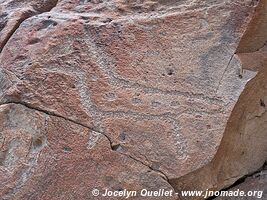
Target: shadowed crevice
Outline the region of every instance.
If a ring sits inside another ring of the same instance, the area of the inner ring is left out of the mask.
[[[56,6],[58,2],[58,0],[50,0],[52,1],[48,4],[33,6],[33,8],[28,8],[24,10],[20,11],[19,10],[17,14],[16,12],[14,18],[7,19],[5,22],[5,25],[2,29],[0,33],[0,54],[10,39],[23,22],[29,18],[46,12],[50,12]]]
[[[135,158],[130,155],[117,151],[117,145],[114,145],[111,139],[106,134],[87,125],[80,123],[76,121],[60,115],[56,114],[52,112],[37,108],[31,106],[26,103],[20,102],[5,102],[7,103],[0,104],[0,106],[5,105],[11,104],[20,105],[24,106],[29,109],[32,110],[43,113],[49,116],[54,116],[73,123],[83,127],[100,134],[106,138],[109,141],[110,147],[111,150],[117,153],[127,157],[130,159],[135,161],[136,162],[141,164],[157,174],[167,182],[170,186],[171,188],[171,184],[169,183],[169,179],[165,173],[163,171],[155,169],[152,167],[146,164],[142,161]],[[0,156],[0,166],[1,164],[1,154]]]

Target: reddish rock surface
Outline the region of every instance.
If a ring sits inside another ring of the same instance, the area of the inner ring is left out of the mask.
[[[229,187],[243,177],[256,171],[263,166],[267,159],[267,143],[266,122],[266,100],[267,96],[266,89],[267,85],[266,78],[267,74],[265,48],[267,38],[266,31],[267,16],[266,15],[267,1],[265,0],[259,2],[254,15],[239,44],[237,50],[237,57],[239,53],[244,54],[240,58],[242,63],[247,67],[251,63],[259,70],[258,74],[250,81],[246,85],[244,90],[240,96],[228,120],[222,140],[217,152],[212,161],[203,167],[184,176],[170,180],[176,191],[185,190],[197,190],[201,191],[206,190],[218,191]],[[255,59],[255,54],[261,54],[256,62],[251,62]],[[191,199],[203,199],[195,197]],[[250,62],[244,62],[244,59]]]
[[[0,1],[0,84],[1,119],[5,125],[0,126],[5,131],[0,135],[4,138],[0,156],[1,181],[0,195],[5,199],[90,199],[92,187],[119,189],[164,188],[171,188],[167,180],[180,177],[206,165],[214,156],[219,145],[228,119],[245,85],[257,73],[245,69],[241,72],[241,61],[234,54],[253,14],[257,4],[255,0],[197,1],[160,1],[123,1],[119,0],[105,1],[52,0],[42,1],[11,1]],[[17,141],[23,145],[16,146]],[[37,141],[38,147],[33,146]],[[35,140],[38,135],[42,137]]]
[[[1,123],[1,143],[0,166],[1,181],[0,186],[0,193],[1,199],[91,199],[95,199],[91,192],[95,188],[102,190],[106,189],[113,190],[119,190],[123,189],[139,191],[146,187],[149,190],[157,190],[160,188],[168,190],[172,189],[165,179],[159,174],[153,171],[141,163],[111,150],[109,145],[109,141],[106,137],[87,128],[59,117],[50,116],[44,113],[30,109],[18,104],[8,104],[0,107],[1,111],[0,117]],[[165,199],[175,199],[175,196],[173,196]],[[97,199],[107,199],[102,197]],[[141,197],[131,198],[138,199]],[[117,197],[112,198],[111,199],[117,199]]]
[[[1,30],[0,39],[0,53],[10,38],[22,22],[26,19],[32,16],[40,14],[40,13],[49,11],[56,5],[57,1],[58,0],[26,0],[28,1],[22,0],[1,0],[0,3],[0,32]]]

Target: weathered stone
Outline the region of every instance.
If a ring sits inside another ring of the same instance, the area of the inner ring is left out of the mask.
[[[260,72],[254,79],[249,82],[240,97],[229,119],[224,135],[217,153],[211,162],[206,166],[184,176],[179,178],[170,180],[170,182],[176,191],[193,190],[206,191],[207,189],[217,191],[230,186],[245,175],[250,174],[262,167],[266,160],[267,156],[267,151],[266,146],[267,142],[266,131],[266,108],[265,104],[267,95],[266,90],[267,81],[266,76],[267,73],[266,68]],[[199,198],[195,197],[191,199],[203,199],[203,197]]]
[[[239,98],[230,116],[218,151],[212,161],[204,167],[177,179],[170,180],[176,191],[183,190],[200,190],[204,191],[208,189],[214,191],[223,189],[228,187],[235,183],[239,179],[258,170],[264,164],[267,159],[267,144],[266,123],[266,104],[265,104],[267,96],[266,89],[267,85],[266,78],[267,74],[266,65],[266,56],[260,56],[260,59],[255,64],[258,68],[259,72],[246,86]],[[267,41],[267,35],[261,31],[266,30],[266,22],[267,24],[266,9],[267,1],[264,0],[260,2],[257,12],[248,27],[248,29],[241,40],[238,50],[245,49],[248,51],[247,55],[251,61],[255,53],[259,53],[259,50],[254,51],[255,45],[261,44],[262,46],[263,36]],[[261,24],[265,26],[264,29],[253,28],[255,24]],[[254,38],[255,43],[251,43],[252,35],[259,36]],[[191,199],[203,199],[203,197],[195,197]],[[243,56],[240,60],[244,60]]]
[[[233,187],[227,191],[244,191],[245,196],[241,196],[223,197],[219,197],[215,199],[218,200],[224,200],[228,199],[235,200],[247,200],[266,199],[267,197],[267,171],[265,170],[260,171],[262,172],[257,173],[252,176],[245,179],[244,182],[241,183],[234,187]]]
[[[243,79],[238,78],[238,65],[233,66],[232,76],[225,81],[224,74],[236,48],[246,23],[248,14],[254,9],[251,1],[237,2],[238,7],[229,2],[216,2],[210,3],[196,2],[191,4],[187,2],[171,4],[156,2],[154,10],[147,10],[148,2],[138,5],[134,1],[127,4],[117,1],[110,3],[67,3],[61,0],[53,11],[32,18],[23,22],[1,54],[1,67],[15,74],[21,80],[5,98],[7,102],[22,102],[32,107],[47,111],[91,127],[109,136],[114,144],[118,144],[118,135],[124,132],[130,140],[120,144],[125,153],[139,159],[146,157],[145,162],[152,167],[157,163],[157,167],[171,178],[183,175],[206,164],[215,153],[231,110],[244,86],[251,76]],[[223,91],[222,84],[227,88],[227,96]],[[228,95],[231,90],[235,95]],[[123,5],[125,10],[121,11]]]
[[[172,179],[183,176],[209,163],[215,154],[232,111],[245,85],[256,73],[250,70],[259,70],[263,67],[248,67],[242,72],[242,64],[252,62],[241,58],[247,51],[235,53],[237,49],[244,49],[239,42],[254,12],[257,0],[193,1],[164,1],[160,0],[128,1],[115,0],[109,1],[100,1],[51,0],[47,1],[0,1],[2,16],[0,22],[0,67],[0,104],[15,104],[25,105],[25,109],[44,117],[48,117],[48,125],[41,123],[32,134],[47,128],[45,139],[47,145],[39,149],[42,154],[29,154],[38,161],[35,173],[29,173],[26,181],[22,182],[14,175],[2,178],[15,185],[15,189],[8,192],[0,187],[0,192],[5,193],[7,199],[27,199],[31,198],[48,199],[68,197],[70,199],[78,198],[85,199],[93,186],[102,188],[113,187],[113,182],[105,182],[107,176],[116,177],[120,184],[118,187],[139,189],[143,187],[159,188],[171,186],[159,175]],[[26,136],[24,154],[18,157],[22,160],[32,137]],[[92,131],[102,133],[101,137],[93,134],[88,144],[88,135]],[[6,153],[1,153],[0,162],[5,161]],[[260,51],[256,55],[262,57],[264,53]],[[239,139],[233,135],[232,143]],[[249,109],[255,109],[248,102]],[[93,146],[96,139],[100,143]],[[14,130],[21,126],[17,123]],[[7,11],[15,15],[6,15]],[[251,166],[250,171],[256,168]]]
[[[23,21],[30,17],[41,13],[49,11],[56,5],[57,1],[58,0],[33,0],[27,1],[21,0],[23,1],[13,0],[1,0],[0,3],[0,52],[1,52],[5,45],[13,34],[18,28]]]
[[[0,186],[0,193],[1,199],[86,199],[96,199],[92,194],[93,189],[99,189],[101,194],[107,189],[116,191],[117,190],[126,189],[129,191],[140,191],[145,188],[149,190],[156,191],[160,188],[168,190],[172,189],[165,179],[159,174],[153,171],[144,165],[135,161],[128,157],[112,151],[108,139],[99,133],[92,131],[87,128],[59,117],[50,116],[44,113],[27,108],[25,106],[13,104],[8,104],[0,106],[1,135],[0,164],[0,175],[1,179]],[[175,196],[171,197],[166,197],[166,199],[176,199]],[[139,195],[131,199],[140,199]],[[111,197],[107,199],[118,199],[118,197]],[[104,196],[97,199],[106,199]],[[147,199],[153,199],[148,196]]]

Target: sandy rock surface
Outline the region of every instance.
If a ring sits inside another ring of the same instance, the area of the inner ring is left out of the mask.
[[[258,1],[252,0],[210,0],[206,1],[194,0],[144,0],[138,1],[108,0],[48,0],[32,1],[0,0],[0,139],[0,199],[94,199],[91,193],[93,188],[119,190],[140,190],[144,188],[155,190],[159,188],[171,190],[170,179],[176,179],[204,166],[212,160],[218,148],[232,111],[247,82],[252,79],[260,68],[250,66],[251,61],[247,60],[245,47],[240,48],[240,56],[236,55],[239,43],[253,17]],[[264,49],[255,56],[265,56]],[[177,199],[176,194],[168,199]],[[242,71],[243,63],[248,63]]]

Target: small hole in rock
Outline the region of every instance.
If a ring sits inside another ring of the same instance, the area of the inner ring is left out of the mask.
[[[119,144],[115,144],[117,145],[112,145],[112,150],[117,151],[118,151],[122,150],[122,146]]]
[[[43,144],[43,142],[41,138],[37,138],[33,140],[33,144],[34,148],[37,148],[42,146]]]
[[[260,106],[265,107],[266,106],[263,100],[261,98],[260,100]]]
[[[174,70],[172,69],[167,69],[167,74],[170,76],[174,74]]]
[[[52,24],[52,26],[57,26],[58,24],[55,20]]]
[[[102,22],[106,23],[109,23],[113,21],[113,19],[109,18],[106,19]]]
[[[75,88],[77,87],[73,84],[72,83],[71,88]]]
[[[86,16],[84,16],[79,17],[83,20],[88,20],[90,18]]]
[[[31,45],[34,44],[35,44],[41,41],[40,40],[39,38],[34,38],[32,39],[27,43]]]
[[[125,141],[126,139],[126,134],[125,133],[121,133],[120,136],[119,136],[122,141]]]
[[[71,148],[67,146],[66,146],[62,149],[66,152],[68,152],[72,151],[72,148]]]

